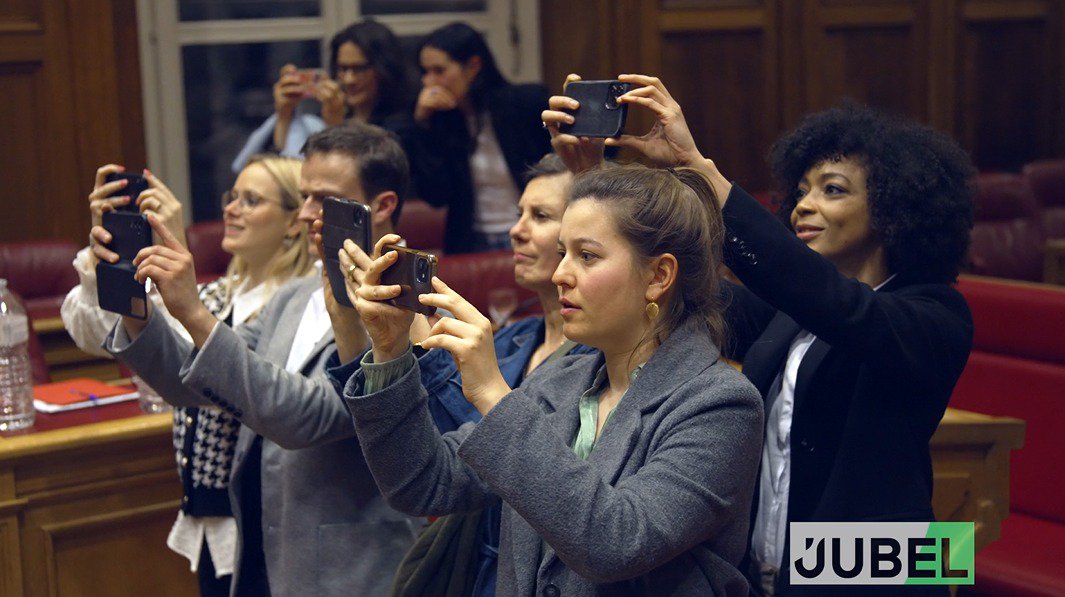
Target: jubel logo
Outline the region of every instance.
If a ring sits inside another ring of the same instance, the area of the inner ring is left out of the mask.
[[[903,585],[974,585],[974,548],[975,526],[973,522],[945,523],[898,522],[894,523],[790,523],[791,584],[801,585]]]

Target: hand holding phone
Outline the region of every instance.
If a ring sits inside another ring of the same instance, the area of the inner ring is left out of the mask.
[[[136,213],[140,211],[136,203],[137,199],[141,193],[149,188],[149,183],[143,175],[138,173],[116,172],[106,174],[105,183],[116,182],[114,181],[124,180],[128,181],[125,187],[108,196],[113,197],[127,196],[130,198],[129,202],[116,208],[121,211]]]
[[[325,255],[321,256],[329,280],[333,295],[338,304],[351,308],[353,306],[347,295],[345,284],[346,272],[341,271],[338,255],[343,246],[345,240],[352,240],[368,255],[371,251],[372,225],[371,218],[372,212],[369,206],[354,200],[335,197],[326,197],[323,202],[322,223],[322,242]]]
[[[397,260],[382,272],[380,282],[381,286],[396,285],[400,286],[401,290],[398,296],[388,300],[390,304],[403,309],[428,316],[436,313],[436,307],[424,305],[418,300],[419,294],[433,293],[432,278],[437,275],[438,259],[434,254],[397,245],[385,245],[384,252],[397,251]]]
[[[295,73],[302,86],[303,90],[302,98],[306,99],[315,97],[315,91],[318,84],[323,80],[327,79],[328,77],[324,69],[318,68],[305,68],[303,69],[297,69]]]
[[[139,213],[132,213],[121,211],[111,211],[103,214],[103,226],[111,236],[111,241],[104,246],[119,256],[116,263],[99,262],[96,267],[98,301],[102,309],[138,319],[147,319],[147,300],[148,282],[142,284],[135,279],[136,268],[132,262],[140,250],[152,245],[152,231],[146,217]]]
[[[579,80],[570,82],[566,87],[564,94],[580,102],[580,107],[575,110],[563,109],[574,117],[574,124],[562,124],[559,128],[560,132],[579,137],[618,137],[623,130],[627,114],[627,104],[619,104],[617,99],[631,89],[630,84],[615,80],[584,81]]]

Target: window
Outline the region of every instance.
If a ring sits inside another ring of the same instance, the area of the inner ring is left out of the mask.
[[[290,63],[309,68],[325,64],[328,39],[340,29],[363,16],[372,16],[393,29],[405,47],[415,49],[424,35],[439,26],[457,20],[465,21],[484,33],[503,72],[514,81],[539,81],[539,3],[511,0],[249,0],[137,0],[149,167],[161,177],[186,206],[186,218],[189,222],[219,218],[218,198],[235,180],[230,165],[250,134],[273,112],[272,86],[282,65]]]

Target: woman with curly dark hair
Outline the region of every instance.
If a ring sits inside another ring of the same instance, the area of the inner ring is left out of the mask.
[[[713,182],[726,225],[725,262],[745,285],[731,287],[731,353],[763,396],[767,417],[747,570],[754,591],[766,594],[831,593],[832,587],[792,586],[789,568],[802,554],[789,554],[788,528],[791,522],[932,521],[932,475],[929,444],[972,347],[972,318],[963,297],[952,286],[966,252],[974,214],[969,180],[975,172],[967,155],[951,139],[924,126],[850,103],[810,116],[773,146],[771,161],[786,198],[781,207],[782,223],[726,178],[696,148],[680,108],[657,78],[622,74],[634,88],[618,101],[644,106],[655,114],[657,124],[643,137],[624,136],[605,144],[631,147],[659,164],[698,166]],[[559,108],[573,107],[559,95],[543,116],[557,143],[582,152],[578,140],[559,135],[556,124],[568,121]],[[945,588],[910,588],[946,594]]]

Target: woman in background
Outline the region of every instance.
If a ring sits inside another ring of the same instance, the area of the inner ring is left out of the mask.
[[[297,68],[290,63],[281,68],[279,79],[273,89],[275,113],[254,131],[232,164],[234,172],[240,172],[251,155],[267,152],[298,158],[307,138],[315,132],[350,119],[377,125],[396,133],[407,148],[412,126],[410,115],[412,95],[410,87],[412,78],[411,69],[393,32],[386,26],[372,19],[367,19],[348,26],[330,39],[329,77],[315,83],[309,83],[301,78]],[[309,94],[321,104],[321,116],[297,112],[297,107]]]
[[[540,113],[547,105],[548,92],[540,85],[514,85],[504,79],[482,35],[465,23],[453,23],[431,32],[419,50],[423,88],[418,96],[414,112],[417,129],[417,144],[410,152],[412,170],[422,198],[435,205],[448,207],[444,248],[449,253],[457,253],[510,248],[508,231],[518,219],[517,203],[524,186],[522,176],[526,169],[551,150],[549,135],[541,127]]]
[[[254,318],[280,285],[294,277],[314,272],[304,226],[295,219],[302,201],[298,186],[302,162],[293,158],[254,156],[239,174],[232,189],[222,196],[222,209],[225,227],[222,248],[233,256],[224,277],[199,286],[199,298],[213,314],[235,328]],[[168,547],[188,558],[192,569],[197,572],[201,595],[229,595],[235,554],[237,533],[228,496],[231,464],[240,423],[228,413],[216,408],[177,408],[174,412],[174,446],[184,494],[181,510],[168,538]],[[74,263],[81,282],[65,298],[61,311],[65,327],[80,348],[93,354],[110,356],[100,345],[121,316],[100,309],[97,298],[94,255],[90,249],[81,250]],[[154,213],[172,231],[180,230],[184,239],[181,204],[159,179],[145,172],[151,188],[136,198],[125,196],[109,197],[124,187],[123,181],[105,183],[106,175],[123,169],[113,164],[98,168],[94,190],[89,196],[93,225],[99,225],[103,213],[135,200],[142,213]],[[170,318],[157,292],[149,294],[155,306],[176,331],[184,328]]]

